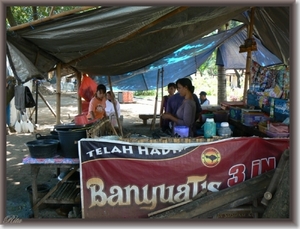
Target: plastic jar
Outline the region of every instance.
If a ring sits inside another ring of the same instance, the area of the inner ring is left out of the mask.
[[[227,122],[223,122],[222,121],[221,126],[218,130],[218,135],[222,137],[231,137],[232,133],[231,128],[230,130],[229,123]]]
[[[209,138],[215,136],[216,136],[216,123],[215,123],[213,118],[207,118],[205,123],[204,124],[204,136],[205,138]]]

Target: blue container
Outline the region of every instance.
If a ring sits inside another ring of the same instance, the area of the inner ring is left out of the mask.
[[[189,127],[183,126],[175,126],[174,129],[174,134],[176,134],[183,138],[186,137],[190,136],[189,135]]]
[[[216,123],[215,123],[213,118],[207,118],[205,123],[204,126],[204,137],[206,138],[210,138],[214,136],[216,136]]]

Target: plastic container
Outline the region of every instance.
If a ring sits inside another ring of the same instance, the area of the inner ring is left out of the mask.
[[[185,126],[175,126],[174,129],[174,135],[176,135],[176,134],[183,138],[186,137],[190,136],[189,135],[189,128]]]
[[[215,123],[213,118],[207,118],[205,123],[204,124],[204,136],[205,138],[209,138],[215,136],[216,136],[216,123]]]
[[[223,122],[222,121],[221,126],[218,130],[218,135],[222,137],[231,137],[232,133],[231,128],[230,130],[229,123],[227,122]]]
[[[81,115],[76,115],[74,119],[75,124],[78,125],[84,125],[89,123],[89,120],[88,120],[86,115],[84,114],[79,114]]]

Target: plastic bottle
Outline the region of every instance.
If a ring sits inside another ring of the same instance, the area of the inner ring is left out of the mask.
[[[227,122],[223,122],[222,121],[221,126],[218,130],[218,135],[222,137],[231,137],[232,133],[231,128],[230,130],[229,123]]]
[[[213,118],[207,118],[205,123],[204,124],[204,136],[205,138],[209,138],[215,136],[216,136],[216,123],[215,123]]]

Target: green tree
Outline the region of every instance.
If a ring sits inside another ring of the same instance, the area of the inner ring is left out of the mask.
[[[9,6],[7,7],[6,8],[6,23],[7,27],[11,27],[29,22],[40,19],[45,18],[53,14],[56,14],[71,10],[80,7],[78,6]]]

